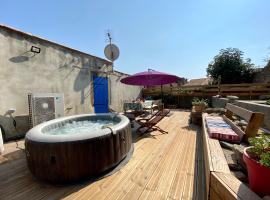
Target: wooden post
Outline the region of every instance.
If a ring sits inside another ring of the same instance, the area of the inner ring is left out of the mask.
[[[221,80],[221,76],[219,74],[218,79],[218,94],[220,97],[221,93],[220,86]]]
[[[180,106],[180,89],[181,88],[177,87],[177,92],[178,100],[177,98],[178,109]]]
[[[163,104],[163,85],[161,85],[161,98]]]
[[[250,101],[252,98],[252,93],[251,86],[249,86],[249,93]]]
[[[205,86],[202,86],[202,97],[205,98]]]
[[[264,118],[264,114],[262,113],[253,113],[250,118],[250,120],[246,128],[244,138],[245,141],[248,142],[248,139],[251,137],[255,137],[257,134],[261,124],[262,124]]]
[[[225,116],[228,118],[232,120],[233,112],[228,109],[226,109]]]

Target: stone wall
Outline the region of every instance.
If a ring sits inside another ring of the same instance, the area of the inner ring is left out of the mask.
[[[230,101],[229,100],[228,98],[221,98],[214,96],[212,98],[212,107],[215,108],[225,108],[226,104]]]
[[[28,128],[26,123],[28,120],[28,102],[27,93],[64,93],[64,98],[65,108],[70,108],[65,110],[65,115],[72,115],[77,114],[90,113],[94,111],[93,104],[93,98],[92,79],[93,71],[100,71],[111,68],[112,63],[106,60],[79,51],[14,29],[0,25],[0,119],[0,124],[6,133],[12,135],[24,134]],[[117,111],[121,111],[123,101],[137,98],[140,94],[141,88],[132,86],[127,87],[120,84],[120,79],[128,75],[118,72],[114,72],[108,76],[110,84],[110,107]],[[17,109],[13,116],[18,123],[15,129],[13,118],[5,114],[11,108]],[[33,45],[41,49],[41,53],[33,53],[30,50]],[[99,76],[103,74],[97,73]]]

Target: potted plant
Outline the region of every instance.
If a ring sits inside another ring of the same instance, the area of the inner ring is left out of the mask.
[[[270,135],[267,135],[263,134],[262,136],[254,138],[250,138],[249,141],[252,146],[248,147],[244,150],[243,159],[247,166],[249,183],[249,187],[255,192],[261,196],[270,195]]]
[[[192,106],[193,105],[196,112],[202,112],[208,105],[207,99],[203,99],[193,98],[192,102]]]

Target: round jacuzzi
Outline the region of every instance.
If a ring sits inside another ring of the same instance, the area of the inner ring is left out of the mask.
[[[79,115],[61,118],[49,121],[36,126],[26,133],[25,143],[26,157],[28,166],[32,174],[39,179],[51,182],[58,183],[72,182],[97,176],[114,167],[122,161],[131,150],[132,140],[130,122],[128,118],[122,115],[110,114],[88,114],[84,115]]]

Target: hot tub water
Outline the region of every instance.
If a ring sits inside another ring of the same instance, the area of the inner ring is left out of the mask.
[[[117,122],[112,120],[95,120],[97,121],[91,120],[85,120],[83,121],[74,121],[67,123],[66,123],[62,126],[43,132],[44,134],[53,135],[61,135],[65,134],[67,135],[72,134],[85,133],[83,132],[96,131],[105,128],[108,126],[112,126],[116,124],[117,124]]]

